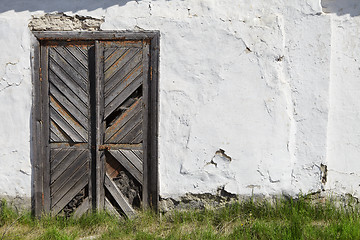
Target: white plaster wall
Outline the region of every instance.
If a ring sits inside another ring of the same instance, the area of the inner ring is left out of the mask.
[[[360,197],[360,163],[359,159],[360,155],[360,100],[359,96],[360,90],[360,22],[360,5],[358,1],[352,0],[339,1],[333,0],[322,1],[326,11],[331,16],[332,42],[331,70],[330,87],[330,103],[328,141],[328,182],[327,189],[334,193],[349,193],[357,197]]]
[[[70,0],[56,1],[33,0],[28,2],[15,0],[0,4],[0,147],[0,194],[30,196],[31,189],[30,134],[31,84],[31,68],[30,64],[31,34],[27,27],[32,15],[41,15],[53,11],[103,18],[102,30],[160,30],[160,111],[159,134],[160,194],[164,197],[172,197],[188,193],[216,192],[217,188],[224,187],[226,191],[242,195],[259,194],[291,194],[315,192],[321,189],[320,163],[326,163],[327,154],[335,155],[327,150],[327,144],[337,140],[342,131],[337,129],[340,122],[333,121],[328,123],[329,110],[329,85],[331,77],[331,94],[338,94],[334,78],[334,54],[333,19],[330,14],[323,14],[320,0],[263,0],[259,1],[241,0],[203,0],[114,1],[81,0],[75,2]],[[221,148],[232,160],[214,154]],[[333,141],[327,138],[328,124],[332,130]],[[356,34],[352,32],[354,45],[358,47]],[[350,76],[355,84],[357,75],[355,73]],[[355,127],[356,116],[350,123]],[[338,112],[334,111],[332,116],[335,120]],[[341,108],[342,101],[334,103]],[[353,158],[359,155],[353,150]],[[341,48],[340,38],[337,49]]]

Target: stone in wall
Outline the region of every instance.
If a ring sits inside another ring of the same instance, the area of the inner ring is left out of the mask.
[[[28,26],[29,26],[30,30],[35,31],[96,31],[100,30],[100,27],[104,20],[86,16],[81,16],[77,15],[73,16],[69,16],[63,13],[58,13],[56,14],[46,14],[42,16],[38,17],[33,17]]]

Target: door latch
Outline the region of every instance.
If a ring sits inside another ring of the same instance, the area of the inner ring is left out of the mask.
[[[110,150],[110,147],[107,145],[99,145],[99,146],[98,150],[101,151]]]

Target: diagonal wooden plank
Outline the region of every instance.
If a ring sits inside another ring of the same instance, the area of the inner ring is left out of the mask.
[[[119,48],[117,47],[108,47],[104,49],[103,50],[103,54],[105,61],[107,61],[105,60]]]
[[[110,143],[120,143],[121,140],[136,126],[142,121],[142,113],[141,111],[137,113],[129,120],[129,121],[112,136],[108,141]]]
[[[85,77],[76,71],[78,71],[82,68],[79,66],[75,67],[66,61],[70,58],[65,59],[56,51],[54,50],[57,48],[51,48],[49,52],[50,57],[49,62],[49,66],[61,79],[65,79],[68,81],[72,81],[74,85],[79,86],[83,91],[87,92],[87,84],[88,80],[87,75]],[[80,64],[78,63],[78,65],[82,65]]]
[[[142,143],[143,141],[143,133],[141,130],[138,135],[133,139],[131,143],[133,144]]]
[[[87,98],[86,100],[86,104],[67,86],[61,81],[61,80],[54,72],[50,71],[49,72],[49,76],[51,85],[55,86],[70,102],[72,102],[76,103],[76,108],[80,111],[81,111],[83,115],[87,116],[88,114]]]
[[[69,50],[69,48],[73,48],[74,47],[66,46],[60,46],[52,48],[56,51],[56,53],[65,61],[57,61],[61,66],[62,67],[70,69],[68,68],[72,68],[72,71],[68,73],[73,79],[75,79],[80,82],[80,81],[85,84],[83,85],[86,86],[86,84],[88,77],[88,70],[81,63]],[[52,57],[53,59],[53,55],[49,55]]]
[[[61,129],[61,131],[65,132],[66,134],[72,142],[85,142],[85,140],[73,129],[69,123],[63,119],[61,115],[52,107],[50,109],[50,115],[51,119],[50,120],[55,122],[57,126]]]
[[[59,175],[57,174],[60,174],[68,168],[71,163],[81,157],[81,155],[85,155],[87,154],[87,150],[82,150],[72,149],[71,151],[65,158],[61,159],[55,159],[51,164],[50,172],[52,175],[51,174],[52,182],[55,180],[56,180]]]
[[[85,142],[88,137],[88,134],[86,130],[65,110],[58,104],[54,98],[50,96],[50,104],[51,108],[50,117],[61,129],[63,131],[75,142],[80,142],[84,141]]]
[[[105,134],[105,141],[106,143],[109,139],[111,137],[122,127],[137,113],[142,110],[142,98],[140,98],[126,111],[119,116],[113,123],[110,127],[106,129]]]
[[[72,161],[67,169],[59,169],[51,174],[51,189],[53,195],[59,188],[60,188],[67,183],[69,179],[79,168],[85,164],[88,165],[88,154],[84,153],[77,158]]]
[[[86,86],[87,85],[83,84],[82,83],[83,87],[79,87],[79,82],[70,77],[67,72],[63,69],[52,59],[50,59],[50,69],[60,80],[61,78],[61,82],[56,84],[57,87],[60,84],[62,84],[69,88],[82,102],[88,106],[89,102],[88,97]],[[52,82],[52,75],[49,74],[50,78],[50,82]],[[71,69],[66,71],[71,72]]]
[[[50,141],[51,143],[56,142],[60,142],[65,140],[61,140],[54,132],[55,131],[52,131],[51,127],[50,129]],[[60,136],[62,136],[61,134]]]
[[[126,136],[119,141],[119,143],[132,143],[132,142],[135,138],[137,136],[142,132],[142,122],[143,121],[139,122],[136,126],[132,128]]]
[[[60,187],[57,189],[51,189],[51,193],[52,203],[54,205],[69,191],[70,191],[83,175],[88,175],[89,173],[89,168],[88,163],[84,163],[81,167],[77,169],[77,170],[73,175],[69,176],[68,177],[67,181]]]
[[[115,71],[117,71],[111,79],[105,83],[105,96],[108,96],[112,90],[113,89],[121,82],[129,76],[134,70],[138,70],[140,68],[138,67],[142,65],[142,55],[140,51],[137,55],[123,66],[122,68],[119,68]],[[140,69],[142,70],[141,66]]]
[[[69,148],[63,148],[65,149],[61,149],[60,153],[53,157],[52,155],[52,160],[50,166],[51,171],[57,167],[63,160],[72,156],[75,154],[81,154],[81,151],[85,151],[83,150],[76,150]]]
[[[110,154],[129,172],[142,186],[143,182],[142,168],[141,167],[141,172],[136,168],[134,166],[130,160],[119,151],[121,150],[109,150]]]
[[[50,157],[51,155],[50,160],[50,161],[52,165],[54,161],[58,159],[60,159],[60,161],[68,155],[71,151],[70,149],[60,149],[60,151],[56,153],[53,148],[52,150],[51,148]]]
[[[104,116],[106,118],[115,110],[128,98],[142,85],[142,78],[140,77],[138,77],[129,85],[125,87],[125,89],[119,94],[105,107],[105,111]],[[105,101],[107,101],[107,98],[105,98]]]
[[[52,204],[52,206],[51,213],[54,215],[58,214],[80,191],[81,190],[88,184],[88,176],[89,175],[85,174],[80,179],[61,199],[55,204]]]
[[[80,217],[84,214],[89,210],[90,210],[91,205],[90,204],[89,198],[88,197],[84,199],[84,200],[79,207],[75,210],[74,215],[73,213],[74,218],[78,218]]]
[[[83,67],[87,72],[88,68],[88,57],[87,53],[86,55],[75,45],[71,47],[69,46],[66,47],[66,50],[70,52]]]
[[[125,88],[133,82],[133,81],[142,76],[142,66],[141,64],[137,64],[131,71],[124,74],[123,78],[119,79],[118,78],[115,86],[105,93],[105,106],[107,106],[111,101],[115,99],[116,96],[120,94],[123,90]]]
[[[143,151],[141,150],[132,150],[133,153],[137,155],[136,156],[141,160],[142,163],[143,161]]]
[[[142,174],[143,170],[143,164],[142,159],[141,159],[131,150],[126,150],[120,149],[122,150],[118,150],[137,168]]]
[[[52,121],[50,121],[50,130],[52,135],[56,136],[57,141],[55,142],[60,142],[69,141],[69,137],[68,136],[63,134],[60,130],[58,126]]]
[[[106,84],[119,77],[119,71],[120,73],[122,72],[121,69],[130,61],[135,57],[138,57],[140,49],[138,48],[131,48],[128,52],[118,59],[118,61],[113,64],[112,67],[107,70],[108,71],[104,73],[104,77],[105,81]]]
[[[53,158],[57,156],[57,154],[58,154],[63,150],[65,149],[53,148],[51,148],[50,151],[50,160],[51,162]]]
[[[106,58],[104,62],[104,67],[105,73],[111,67],[119,67],[119,63],[124,60],[125,56],[126,57],[128,53],[129,55],[130,49],[128,48],[119,48],[115,49],[108,57],[105,56]],[[114,64],[117,64],[117,66],[114,66]]]
[[[106,197],[105,198],[105,208],[109,213],[109,214],[113,215],[119,219],[121,218],[121,216],[118,212]]]
[[[127,201],[125,197],[123,195],[120,190],[112,181],[106,173],[105,177],[105,181],[104,184],[106,188],[112,196],[126,216],[130,218],[135,216],[135,211],[132,207]]]
[[[87,115],[85,115],[80,111],[79,111],[75,105],[76,105],[76,102],[71,102],[54,86],[51,82],[50,87],[50,92],[51,96],[57,100],[76,120],[87,130],[88,128],[88,120]]]
[[[83,46],[75,45],[76,48],[81,52],[82,52],[83,55],[87,58],[88,58],[88,48],[89,50],[88,46]]]

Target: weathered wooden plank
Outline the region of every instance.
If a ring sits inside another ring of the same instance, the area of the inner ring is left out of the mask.
[[[68,177],[69,178],[65,180],[67,181],[57,189],[53,188],[51,190],[52,206],[54,206],[66,193],[72,189],[81,178],[84,175],[88,175],[89,173],[89,169],[88,162],[86,162],[72,175]]]
[[[64,132],[70,137],[73,142],[86,142],[87,137],[87,133],[85,129],[81,129],[81,127],[76,127],[76,125],[72,118],[66,118],[66,116],[62,116],[59,112],[61,112],[61,110],[55,106],[54,107],[53,100],[50,105],[50,116],[51,120],[55,122],[61,129]]]
[[[68,41],[75,40],[91,40],[89,39],[98,40],[137,40],[150,39],[154,37],[159,35],[159,31],[143,31],[139,32],[129,31],[93,31],[89,32],[85,31],[72,31],[66,32],[66,34],[62,31],[33,31],[32,33],[40,40],[64,40]]]
[[[51,151],[50,158],[50,163],[51,161],[50,165],[55,165],[67,156],[67,155],[71,153],[71,150],[69,149],[62,149],[55,155],[53,155]],[[50,150],[53,151],[53,149]]]
[[[126,88],[119,94],[115,97],[113,101],[108,104],[105,108],[105,118],[106,118],[115,110],[129,97],[141,86],[142,82],[142,81],[141,77],[138,77],[130,84],[126,86]]]
[[[31,145],[32,147],[33,155],[32,159],[34,176],[33,174],[34,199],[32,208],[35,216],[40,217],[43,210],[42,200],[43,188],[43,174],[42,163],[43,165],[41,154],[42,145],[41,136],[41,121],[42,123],[41,108],[42,103],[41,98],[41,87],[40,58],[40,45],[39,41],[34,41],[34,47],[31,58],[32,70],[33,94],[32,117]]]
[[[126,158],[120,151],[112,150],[109,151],[109,152],[133,177],[142,185],[143,183],[142,166],[141,167],[141,171],[138,170],[140,169],[135,168],[130,159]]]
[[[65,47],[67,51],[69,51],[78,62],[79,60],[79,62],[86,71],[87,73],[88,68],[88,57],[87,50],[88,52],[88,47],[85,47],[84,51],[80,50],[78,46],[74,45],[70,46],[67,46]],[[87,78],[87,74],[85,75]]]
[[[152,137],[148,142],[148,151],[144,153],[144,162],[146,162],[144,169],[148,170],[148,182],[147,180],[148,188],[148,198],[150,202],[150,206],[154,208],[154,209],[158,209],[159,199],[159,192],[158,169],[158,107],[159,103],[158,98],[159,64],[159,59],[160,43],[159,41],[160,33],[157,31],[151,39],[150,46],[150,77],[149,81],[150,83],[149,90],[150,95],[149,110],[151,114],[149,116],[149,127],[147,135]]]
[[[112,49],[107,48],[104,52],[105,57],[104,66],[104,71],[106,72],[110,67],[114,67],[116,68],[120,65],[114,66],[113,66],[116,62],[121,63],[125,57],[125,56],[129,55],[130,51],[130,49],[128,48],[121,48],[117,47],[119,48],[110,48]],[[110,55],[106,56],[107,55],[106,53],[108,52],[112,52]]]
[[[94,42],[86,41],[86,44],[84,42],[80,45],[82,46],[75,45],[76,48],[77,46],[77,48],[84,56],[84,57],[88,59],[88,46],[85,46],[87,45],[92,46],[90,47],[94,46]]]
[[[58,214],[80,191],[81,190],[88,184],[88,178],[87,174],[84,174],[76,184],[70,190],[52,207],[51,212],[54,215]]]
[[[104,186],[104,182],[105,170],[104,172],[105,154],[99,151],[99,146],[103,144],[103,136],[105,129],[104,127],[105,123],[103,116],[104,110],[104,102],[103,97],[104,85],[104,72],[103,68],[104,66],[103,57],[104,50],[102,46],[99,41],[95,41],[95,79],[96,77],[95,86],[96,91],[95,95],[96,105],[95,109],[96,113],[95,125],[96,125],[95,129],[97,137],[95,143],[95,163],[96,171],[95,175],[96,181],[95,193],[96,207],[99,211],[104,208],[105,194]]]
[[[89,197],[85,198],[83,202],[81,204],[75,211],[73,215],[74,218],[78,218],[82,216],[84,214],[89,210],[90,210],[91,207],[89,198],[87,198]]]
[[[71,163],[77,159],[82,155],[86,154],[86,150],[71,150],[69,154],[64,158],[60,160],[56,159],[51,163],[51,169],[52,179],[56,179],[58,177],[56,173],[55,175],[52,173],[58,172],[62,173],[61,172],[68,168]]]
[[[121,47],[134,48],[141,48],[142,46],[142,41],[140,40],[113,40],[111,41],[105,41],[103,42],[104,48],[112,48],[116,47],[117,48]]]
[[[61,142],[63,143],[52,143],[50,144],[52,149],[71,149],[76,149],[78,150],[83,149],[87,149],[89,148],[88,143],[75,143],[71,142],[67,143],[65,142]]]
[[[68,88],[87,106],[89,105],[88,96],[86,90],[86,86],[85,84],[81,84],[82,86],[83,87],[79,87],[79,83],[82,81],[77,81],[77,79],[74,79],[70,76],[67,74],[72,72],[72,69],[64,69],[56,62],[52,59],[50,59],[50,67],[51,71],[62,81],[56,83],[56,87],[62,84],[66,86]],[[50,75],[50,80],[52,83],[52,76],[54,75]]]
[[[143,160],[138,158],[138,156],[130,150],[124,150],[122,149],[118,151],[120,152],[134,165],[139,172],[143,173]]]
[[[128,134],[119,142],[121,143],[132,143],[136,136],[137,136],[142,132],[143,128],[143,123],[142,121],[140,122],[130,130]]]
[[[76,102],[71,102],[54,86],[51,82],[50,87],[50,93],[54,99],[55,98],[74,118],[86,129],[84,130],[88,130],[88,119],[86,115],[85,115],[80,111],[76,108]]]
[[[144,101],[143,108],[143,114],[142,129],[137,136],[135,136],[132,142],[143,142],[143,147],[142,151],[133,152],[143,164],[142,168],[143,174],[143,188],[142,192],[143,206],[145,209],[149,207],[149,190],[148,192],[149,186],[148,187],[149,171],[148,173],[149,162],[147,157],[149,140],[148,131],[149,127],[153,127],[149,123],[149,110],[150,106],[149,104],[150,96],[149,92],[150,88],[149,84],[151,75],[149,73],[150,65],[149,58],[150,52],[149,45],[147,41],[143,41],[143,56],[142,60],[143,72],[143,83],[142,88]],[[139,156],[141,152],[141,158]],[[143,152],[146,154],[142,154]]]
[[[130,85],[135,81],[140,78],[141,78],[142,74],[142,68],[141,64],[138,64],[135,69],[131,70],[132,71],[128,73],[130,74],[124,74],[124,78],[120,80],[121,79],[116,80],[118,81],[116,86],[108,92],[108,96],[105,97],[105,105],[106,107],[117,97],[122,94],[123,90],[127,88],[126,87]],[[134,92],[136,89],[135,87]],[[123,102],[120,103],[123,104]]]
[[[125,214],[128,217],[132,217],[136,215],[135,211],[132,207],[127,201],[125,197],[123,195],[120,190],[112,181],[106,173],[105,177],[105,181],[104,184],[107,189],[117,203],[121,209]]]
[[[50,71],[49,74],[50,80],[53,85],[56,86],[61,93],[71,102],[76,103],[76,108],[85,116],[89,115],[88,114],[88,107],[72,90],[62,82],[62,81],[54,72]]]
[[[59,127],[52,121],[50,121],[50,128],[51,132],[57,140],[55,141],[50,141],[53,142],[60,142],[69,141],[70,139],[60,131]]]
[[[143,150],[132,150],[133,153],[136,154],[137,157],[142,161],[143,161]]]
[[[41,50],[41,70],[42,82],[41,93],[43,97],[42,100],[42,129],[43,127],[42,134],[43,144],[42,148],[43,174],[44,187],[43,198],[44,213],[48,213],[50,209],[50,190],[49,186],[50,178],[49,174],[50,168],[50,163],[49,159],[50,157],[49,138],[50,134],[49,113],[49,101],[48,94],[49,90],[48,71],[48,48],[42,45]]]
[[[109,143],[111,144],[106,144],[100,145],[105,148],[103,149],[114,150],[124,149],[129,150],[141,150],[141,152],[143,148],[142,143],[132,144],[125,144]]]
[[[50,142],[60,142],[63,140],[61,139],[54,133],[52,129],[50,129]],[[62,136],[61,134],[60,136]]]
[[[62,59],[65,60],[64,65],[61,64],[61,66],[66,66],[72,68],[72,72],[74,72],[78,73],[81,77],[82,78],[75,78],[79,80],[83,79],[86,87],[86,83],[88,78],[88,73],[87,68],[84,67],[81,63],[69,50],[69,49],[74,48],[71,46],[59,46],[53,48]],[[78,77],[77,73],[76,76],[77,77]],[[87,88],[83,89],[86,90],[86,89]]]
[[[96,67],[95,56],[95,46],[89,46],[87,53],[89,57],[88,66],[89,72],[88,76],[89,82],[87,91],[88,91],[90,97],[89,101],[90,101],[89,121],[88,123],[90,127],[88,137],[88,146],[90,150],[88,153],[90,161],[90,167],[88,183],[88,193],[89,191],[88,197],[91,204],[93,208],[95,208],[96,200],[95,194],[96,184],[95,185],[96,177],[96,137],[97,139],[96,130],[96,95],[95,97],[96,91],[96,76],[95,72]]]
[[[131,73],[135,71],[135,76],[139,75],[142,71],[141,67],[138,66],[141,65],[142,53],[142,52],[137,49],[136,50],[138,51],[134,51],[134,56],[130,56],[128,60],[126,57],[130,55],[130,54],[125,55],[124,59],[120,58],[121,59],[117,60],[121,62],[117,62],[106,72],[105,73],[105,94],[106,98],[111,95],[112,91],[116,91],[116,86],[120,83],[128,79],[131,74]],[[139,70],[140,67],[140,72],[135,70]],[[130,53],[132,50],[134,49],[130,49]],[[105,105],[107,104],[105,101]],[[129,82],[130,84],[130,79]]]
[[[105,142],[106,142],[122,127],[136,114],[142,109],[141,102],[142,104],[142,99],[140,98],[126,111],[119,116],[113,123],[110,127],[106,129],[105,134]]]
[[[65,156],[64,157],[59,154],[62,157],[55,157],[53,161],[52,161],[50,165],[51,165],[50,171],[51,175],[54,171],[59,172],[55,169],[60,169],[60,172],[65,170],[67,168],[63,169],[64,166],[69,166],[71,163],[73,161],[80,156],[83,151],[86,151],[84,150],[78,150],[80,151],[74,150],[68,150],[67,153],[69,153]],[[51,177],[52,179],[56,178],[56,175]]]
[[[144,135],[142,131],[140,131],[138,135],[135,137],[131,143],[133,144],[142,143],[143,141],[143,137]]]
[[[62,149],[53,148],[50,143],[51,148],[50,146],[50,163],[57,155],[58,154],[60,153]]]
[[[58,169],[58,171],[52,173],[51,178],[51,190],[52,194],[56,192],[61,186],[65,184],[70,177],[83,165],[88,163],[88,157],[86,153],[84,153],[79,156],[79,158],[72,162],[70,166],[66,169]]]
[[[108,141],[110,143],[124,143],[120,141],[137,125],[142,122],[142,113],[141,111],[137,113],[128,121],[128,122],[111,137]]]
[[[121,216],[118,212],[113,206],[107,198],[105,196],[105,208],[108,212],[110,214],[118,218],[119,220],[121,217]]]
[[[108,70],[104,72],[105,86],[105,93],[106,93],[112,88],[116,85],[120,78],[121,80],[127,72],[124,71],[124,68],[130,63],[137,60],[138,63],[139,61],[139,49],[135,48],[131,48],[112,65],[111,66]]]
[[[65,80],[71,83],[76,90],[79,89],[78,91],[80,92],[79,85],[82,90],[85,95],[87,92],[87,77],[86,73],[87,74],[86,70],[77,65],[76,69],[73,65],[71,65],[66,61],[69,59],[64,59],[59,53],[57,49],[58,48],[51,48],[50,55],[50,67],[56,74],[58,76],[63,80]],[[81,74],[79,69],[82,69]],[[66,56],[66,57],[70,59],[70,57]],[[85,77],[82,75],[83,73]],[[80,65],[79,62],[78,65]]]
[[[118,46],[114,47],[107,47],[107,48],[103,50],[103,55],[105,62],[106,60],[106,59],[118,49]]]

